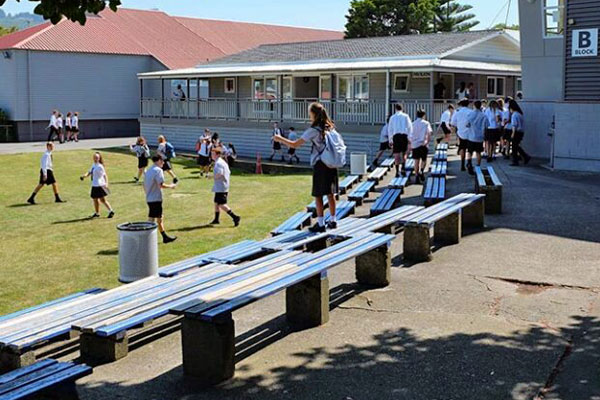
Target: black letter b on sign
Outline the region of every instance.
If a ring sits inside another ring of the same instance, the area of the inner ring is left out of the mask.
[[[583,32],[579,32],[579,48],[581,49],[590,47],[592,43],[591,42],[591,32],[587,32],[585,31]]]

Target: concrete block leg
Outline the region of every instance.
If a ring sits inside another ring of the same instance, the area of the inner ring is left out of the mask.
[[[59,385],[55,387],[45,390],[42,395],[44,399],[60,400],[79,400],[79,397],[75,383],[72,382]]]
[[[287,319],[291,326],[297,329],[303,329],[315,327],[325,324],[329,321],[329,282],[326,274],[322,274],[310,278],[286,289],[286,313]]]
[[[356,279],[361,284],[378,287],[387,287],[391,282],[391,252],[388,246],[385,245],[357,257],[356,258]]]
[[[331,243],[328,239],[328,237],[323,237],[323,238],[313,241],[307,244],[306,247],[307,251],[311,252],[315,252],[326,249],[330,244]]]
[[[235,325],[230,312],[216,320],[210,321],[205,321],[187,316],[183,319],[182,328],[183,367],[185,375],[192,377],[202,385],[215,385],[234,377],[235,361]]]
[[[434,230],[434,237],[436,241],[446,245],[451,245],[458,244],[462,235],[462,219],[460,211],[444,218],[435,223]]]
[[[82,359],[87,363],[108,363],[116,361],[125,357],[128,355],[129,340],[127,334],[123,333],[116,335],[107,337],[103,337],[90,333],[83,333],[80,338],[80,350]]]
[[[491,188],[483,192],[486,196],[485,201],[485,214],[502,214],[502,187],[498,187],[496,188]]]
[[[463,226],[471,228],[483,228],[485,225],[485,197],[474,203],[464,208],[462,214],[462,220]]]
[[[426,225],[410,224],[404,228],[403,255],[405,260],[409,261],[418,262],[429,261],[432,259],[431,248],[431,240],[429,226]]]
[[[36,361],[36,357],[34,352],[32,351],[21,352],[17,351],[13,351],[9,348],[5,348],[0,353],[0,373],[8,372],[11,371],[34,364]]]

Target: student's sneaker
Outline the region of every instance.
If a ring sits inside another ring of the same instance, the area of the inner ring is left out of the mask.
[[[461,171],[466,171],[466,167],[463,165],[461,165]]]
[[[35,205],[36,203],[33,197],[30,197],[27,201],[27,203],[32,204],[30,205]]]
[[[329,221],[327,224],[327,229],[328,229],[332,230],[337,229],[338,225],[336,221]]]
[[[417,184],[421,183],[421,178],[419,174],[415,174],[415,184]]]
[[[425,182],[425,176],[423,172],[420,173],[420,178],[422,182]]]
[[[164,235],[163,238],[163,243],[166,244],[173,242],[177,240],[177,237],[173,237],[166,235]]]
[[[220,223],[220,221],[218,220],[214,220],[209,224],[212,225],[219,225]]]
[[[176,176],[173,180],[173,183],[176,184],[180,181],[179,180]]]
[[[241,219],[241,217],[239,216],[234,216],[233,218],[234,226],[237,227],[239,226]]]
[[[55,203],[64,203],[67,201],[65,201],[60,198],[56,198],[55,201]]]
[[[471,175],[475,175],[474,169],[472,165],[469,165],[468,168],[468,173]]]
[[[326,232],[326,228],[324,225],[322,226],[317,223],[316,224],[309,228],[309,232],[314,233],[322,233]]]
[[[111,210],[108,215],[107,218],[110,219],[114,217],[115,213],[113,210]]]
[[[95,213],[89,217],[92,219],[98,218],[101,216],[97,213]]]
[[[138,183],[139,182],[139,178],[135,177],[133,178],[135,183]]]

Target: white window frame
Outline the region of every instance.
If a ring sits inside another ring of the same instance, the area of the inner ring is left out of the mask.
[[[236,79],[234,78],[225,78],[224,81],[224,93],[227,94],[232,94],[236,93]],[[230,91],[228,88],[228,81],[231,81],[232,83],[232,88]]]
[[[557,0],[559,4],[558,6],[546,6],[548,0],[541,0],[542,4],[542,34],[544,39],[563,39],[565,34],[565,20],[564,22],[565,16],[565,4],[560,5],[561,0]],[[558,22],[560,27],[561,22],[563,26],[563,34],[556,34],[548,35],[547,27],[546,25],[547,21],[546,16],[548,10],[554,10],[559,12],[559,15],[563,20]]]
[[[522,93],[523,89],[522,82],[523,82],[522,77],[517,77],[516,80],[516,90],[514,91],[518,92],[521,91]]]
[[[396,93],[408,93],[410,92],[411,74],[409,73],[394,73],[393,86],[393,92]],[[407,82],[406,83],[406,90],[397,90],[396,87],[396,80],[401,77],[405,77]]]
[[[488,97],[506,97],[507,77],[503,76],[502,76],[487,76],[486,85],[487,98]],[[503,80],[503,93],[501,94],[498,93],[498,82],[499,78]],[[489,82],[490,78],[494,80],[494,93],[490,93],[489,90]]]
[[[351,98],[345,98],[344,101],[369,101],[370,97],[370,79],[369,74],[343,74],[339,75],[336,75],[336,99],[341,100],[340,93],[339,88],[340,90],[340,78],[349,78],[349,85],[351,89]],[[361,99],[356,97],[355,88],[355,78],[366,78],[367,82],[367,89],[366,98]]]
[[[251,85],[251,87],[252,99],[256,101],[257,100],[269,100],[267,99],[259,99],[255,97],[255,89],[254,84],[256,80],[262,80],[263,84],[264,91],[263,95],[267,96],[266,95],[267,85],[267,80],[275,80],[277,85],[276,97],[272,100],[277,100],[279,96],[279,82],[276,76],[253,76],[250,81]]]
[[[288,101],[293,100],[294,95],[293,97],[294,91],[293,93],[294,87],[294,77],[292,76],[283,76],[281,80],[281,86],[282,84],[281,90],[282,96],[282,100],[286,100]],[[284,81],[288,80],[289,82],[289,87],[290,89],[288,97],[283,88],[285,87],[284,82]]]
[[[332,75],[320,75],[319,78],[319,99],[322,101],[332,101],[334,97],[333,88],[333,86],[334,80]],[[323,92],[323,87],[322,83],[324,78],[330,80],[330,98],[325,100],[322,96]]]

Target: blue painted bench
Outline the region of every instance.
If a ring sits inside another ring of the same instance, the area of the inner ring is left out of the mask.
[[[446,179],[443,177],[428,177],[424,191],[424,197],[425,205],[427,206],[443,201],[446,197],[445,191],[445,187]]]
[[[291,217],[276,228],[270,233],[275,236],[286,232],[295,230],[299,230],[309,225],[311,221],[312,213],[308,212],[299,212]]]
[[[312,216],[315,217],[317,216],[316,202],[314,199],[306,208],[308,212],[312,213]],[[329,205],[329,203],[328,196],[323,196],[323,203],[324,209],[327,209]]]
[[[349,223],[340,226],[335,230],[329,232],[331,236],[348,237],[365,232],[370,232],[396,234],[401,231],[407,219],[424,209],[424,207],[418,206],[401,206],[401,207],[367,219],[356,219],[352,221],[345,220]]]
[[[369,193],[373,190],[375,186],[375,182],[371,181],[365,181],[358,185],[352,192],[348,194],[348,200],[355,201],[358,206],[362,205],[364,199],[369,197]]]
[[[339,191],[342,195],[347,193],[355,183],[357,183],[359,179],[359,176],[355,175],[349,175],[344,178],[339,184]]]
[[[340,221],[350,215],[354,214],[356,206],[356,202],[352,201],[341,201],[336,204],[336,221]],[[327,210],[324,215],[326,224],[331,220],[331,215],[330,210]]]
[[[0,317],[0,333],[1,369],[8,370],[13,370],[33,364],[36,358],[32,348],[37,345],[47,341],[54,340],[63,339],[70,334],[70,325],[64,325],[54,329],[53,333],[39,340],[34,340],[23,345],[23,346],[11,348],[11,337],[17,338],[26,335],[27,332],[22,332],[30,326],[35,326],[41,324],[43,320],[51,316],[56,310],[67,309],[76,306],[104,292],[104,289],[95,288],[83,291],[52,301],[20,311]]]
[[[411,171],[411,174],[413,170],[414,172],[415,160],[412,158],[410,158],[406,160],[405,165],[405,169],[407,172]]]
[[[253,281],[228,283],[201,294],[195,304],[191,304],[172,310],[173,313],[183,314],[182,333],[183,372],[206,386],[220,383],[233,377],[235,370],[235,330],[232,312],[260,300],[285,290],[287,320],[292,326],[305,329],[325,324],[329,319],[329,286],[327,271],[351,259],[356,259],[356,275],[359,283],[371,286],[382,287],[389,285],[391,270],[391,258],[389,252],[389,245],[394,236],[381,234],[366,233],[351,238],[312,254],[304,254],[302,259],[285,264],[271,266]]]
[[[447,161],[447,150],[443,150],[439,149],[440,150],[436,150],[433,157],[433,161]]]
[[[380,166],[380,167],[384,167],[390,169],[395,165],[395,160],[392,156],[392,158],[388,158],[381,163]]]
[[[475,168],[475,187],[476,193],[485,194],[486,198],[485,203],[485,210],[487,214],[501,214],[502,210],[503,186],[493,167],[489,166],[485,169],[478,167]]]
[[[71,362],[60,362],[51,359],[47,359],[26,367],[21,368],[0,376],[0,399],[5,400],[10,400],[25,399],[35,395],[50,395],[61,400],[72,399],[77,399],[77,393],[74,384],[76,380],[92,373],[92,368],[83,364],[75,364]],[[51,393],[56,390],[57,392]]]
[[[370,181],[378,182],[382,180],[389,171],[389,169],[385,167],[379,167],[369,174],[368,179]]]
[[[448,143],[442,142],[443,143],[439,143],[436,147],[436,150],[442,150],[446,151],[450,148],[449,147]]]
[[[393,178],[390,182],[388,186],[389,188],[402,190],[402,194],[403,193],[406,186],[408,186],[410,177],[412,175],[412,171],[410,171],[410,175],[408,172],[404,177]]]
[[[447,174],[447,168],[448,164],[447,161],[435,161],[430,165],[430,169],[429,172],[430,176],[439,177],[445,177]]]
[[[375,216],[384,213],[393,209],[397,207],[400,203],[402,191],[401,189],[389,189],[384,190],[383,192],[372,206],[370,210],[370,216]]]
[[[468,194],[464,193],[413,214],[412,216],[404,221],[404,259],[417,262],[432,260],[430,230],[434,228],[434,240],[447,244],[458,244],[462,235],[462,227],[484,228],[484,203],[485,196],[481,194]]]

